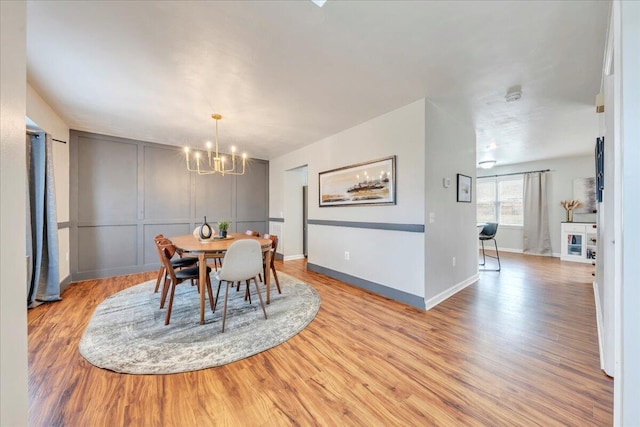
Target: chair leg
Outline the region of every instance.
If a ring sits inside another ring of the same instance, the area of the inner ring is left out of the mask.
[[[276,270],[274,266],[271,266],[271,270],[273,273],[277,288],[279,294],[283,293],[281,291],[281,290],[277,274]]]
[[[267,317],[265,307],[258,284],[254,277],[253,279],[260,302],[263,312],[266,321]]]
[[[222,332],[223,334],[224,332],[226,322],[227,304],[228,299],[229,287],[229,282],[226,282],[225,298],[224,302],[223,313]]]
[[[481,240],[482,250],[483,262],[478,265],[485,267],[479,270],[484,271],[494,271],[499,272],[501,271],[501,267],[497,245],[497,243],[495,239],[490,239],[494,241],[494,244],[496,252],[496,256],[490,255],[486,255],[485,252],[484,240]],[[498,268],[496,269],[490,269],[486,268],[485,264],[486,264],[486,257],[497,259],[498,264]]]
[[[172,283],[170,296],[169,303],[165,320],[165,325],[169,325],[170,319],[174,297],[175,290],[176,284]]]
[[[211,282],[209,275],[207,275],[206,278],[206,283],[209,299],[210,304],[212,311],[213,313],[215,309],[215,307],[213,297]]]
[[[164,276],[166,275],[165,268],[164,266],[161,266],[158,273],[156,284],[154,291],[154,293],[157,293],[159,289],[159,287],[163,277]]]
[[[219,299],[219,295],[221,286],[222,280],[219,280],[217,290],[216,297],[214,301],[214,305],[213,312],[215,312],[215,308],[217,307],[217,303]]]
[[[244,299],[246,302],[248,299],[249,304],[251,304],[250,287],[249,289],[250,284],[250,280],[246,280],[246,287]]]
[[[164,308],[166,300],[167,295],[171,284],[171,279],[165,276],[164,284],[161,295],[160,300],[160,309]]]

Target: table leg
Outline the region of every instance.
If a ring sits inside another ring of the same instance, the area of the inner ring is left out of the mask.
[[[199,266],[199,278],[198,285],[200,292],[200,324],[204,324],[205,303],[206,281],[206,261],[204,253],[198,254]]]
[[[266,269],[265,275],[266,297],[266,303],[270,305],[270,282],[271,282],[270,278],[271,274],[270,267],[271,254],[271,250],[269,249],[270,250],[266,251],[265,257],[265,261]]]

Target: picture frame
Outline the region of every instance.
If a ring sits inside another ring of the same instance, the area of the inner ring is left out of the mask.
[[[325,171],[319,173],[319,207],[378,205],[396,205],[396,155],[387,157],[350,165]]]
[[[468,176],[461,174],[457,174],[457,202],[471,203],[472,199],[472,178]]]

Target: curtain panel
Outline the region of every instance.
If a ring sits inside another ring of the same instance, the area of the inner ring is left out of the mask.
[[[27,135],[27,170],[28,194],[26,242],[28,264],[27,303],[30,308],[45,302],[60,300],[59,271],[58,236],[53,165],[52,138],[47,134],[41,133],[36,135]]]
[[[549,228],[547,190],[547,172],[533,172],[524,174],[523,183],[524,188],[523,195],[523,253],[530,254],[552,256]]]

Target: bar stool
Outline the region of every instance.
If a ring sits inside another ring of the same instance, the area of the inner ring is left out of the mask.
[[[484,271],[500,271],[501,267],[498,249],[497,244],[495,237],[498,227],[498,223],[486,223],[482,229],[479,235],[479,239],[481,243],[482,249],[483,262],[478,265],[485,266],[486,262],[486,257],[497,259],[498,263],[498,269],[491,269],[483,268],[479,270]],[[485,249],[484,242],[489,240],[493,240],[495,248],[496,256],[485,254]]]

